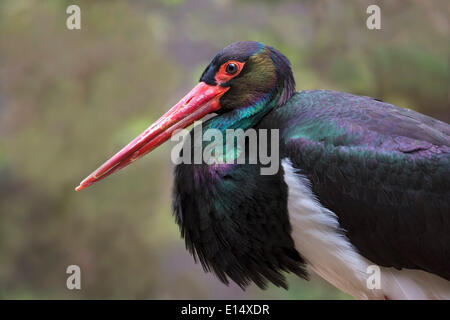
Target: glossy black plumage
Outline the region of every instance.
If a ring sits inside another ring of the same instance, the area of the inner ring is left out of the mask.
[[[241,165],[228,170],[201,164],[196,165],[180,164],[175,168],[174,200],[173,202],[176,221],[179,225],[188,250],[199,260],[206,271],[214,271],[221,281],[228,283],[227,276],[243,288],[252,282],[264,289],[268,281],[287,289],[287,285],[281,271],[292,272],[302,277],[307,277],[303,259],[296,250],[290,234],[291,230],[287,209],[287,187],[284,182],[282,169],[275,175],[259,176],[259,165]]]
[[[422,269],[450,280],[450,126],[444,123],[410,110],[404,109],[366,97],[327,91],[306,91],[295,94],[286,105],[275,110],[264,119],[259,127],[281,128],[282,157],[288,157],[296,168],[311,181],[313,191],[322,204],[338,216],[340,225],[351,242],[362,255],[374,263],[388,267]]]
[[[204,126],[221,130],[232,128],[280,129],[280,160],[288,158],[299,173],[310,180],[313,192],[321,204],[336,214],[343,232],[359,253],[372,262],[381,266],[424,270],[450,280],[450,126],[435,119],[370,98],[343,93],[319,90],[294,93],[295,84],[288,60],[275,49],[251,42],[234,44],[215,57],[200,79],[211,82],[219,64],[232,57],[247,61],[241,75],[226,83],[232,88],[221,99],[222,108],[217,116],[209,120]],[[285,287],[284,277],[279,271],[291,271],[305,277],[304,260],[294,247],[287,209],[287,187],[282,166],[275,176],[263,176],[259,174],[259,165],[193,165],[181,164],[175,168],[174,203],[175,215],[188,248],[201,262],[206,270],[213,270],[225,284],[228,276],[242,287],[253,281],[263,288],[268,281]],[[262,74],[269,74],[268,78],[256,77]]]

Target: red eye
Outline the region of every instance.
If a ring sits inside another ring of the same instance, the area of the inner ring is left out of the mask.
[[[221,66],[215,77],[216,81],[220,84],[220,83],[224,83],[230,80],[236,76],[241,72],[243,67],[245,63],[243,62],[238,61],[234,60],[230,60],[223,64]]]

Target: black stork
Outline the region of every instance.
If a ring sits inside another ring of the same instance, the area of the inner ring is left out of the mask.
[[[226,285],[230,279],[243,288],[253,282],[263,289],[269,281],[278,286],[287,287],[283,272],[291,272],[305,279],[312,270],[343,291],[362,299],[450,299],[450,125],[419,113],[366,97],[337,92],[320,90],[296,92],[294,79],[288,59],[273,47],[249,41],[230,44],[216,55],[201,76],[199,84],[150,127],[83,181],[77,190],[85,188],[126,166],[168,140],[177,129],[184,128],[211,113],[217,114],[205,122],[203,128],[214,128],[223,132],[227,129],[278,129],[280,166],[276,174],[262,175],[260,171],[261,163],[227,164],[176,164],[173,197],[174,214],[188,249],[207,271],[213,271]]]

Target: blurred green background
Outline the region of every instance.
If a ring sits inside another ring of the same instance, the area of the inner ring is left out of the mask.
[[[298,89],[331,89],[375,97],[403,107],[407,107],[448,122],[450,118],[449,93],[449,0],[418,1],[236,1],[228,0],[86,1],[1,0],[0,5],[0,298],[64,298],[128,298],[160,299],[173,298],[256,299],[260,298],[305,299],[343,299],[350,298],[314,276],[310,282],[290,276],[290,291],[271,286],[266,292],[253,286],[244,291],[234,285],[224,286],[211,274],[205,274],[187,253],[171,214],[172,164],[170,160],[170,144],[161,147],[141,161],[83,192],[75,193],[74,188],[84,177],[156,119],[196,84],[203,69],[216,52],[229,43],[240,40],[257,40],[276,47],[286,55],[292,63]],[[66,287],[66,267],[72,264],[80,265],[82,272],[82,290],[69,291]],[[366,8],[370,3],[381,6],[382,30],[376,31],[366,29]],[[67,30],[65,9],[72,3],[81,6],[81,30]]]

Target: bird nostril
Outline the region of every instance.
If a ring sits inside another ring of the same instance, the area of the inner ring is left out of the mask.
[[[187,105],[192,101],[193,97],[192,95],[191,98],[190,96],[184,104],[185,105]]]

